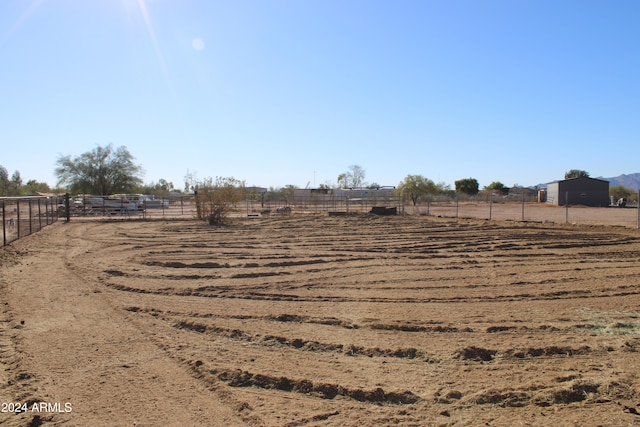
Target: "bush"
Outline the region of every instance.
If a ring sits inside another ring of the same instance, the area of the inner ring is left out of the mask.
[[[232,177],[224,178],[217,177],[215,181],[211,178],[206,179],[201,183],[197,185],[195,198],[197,214],[197,218],[203,220],[207,220],[211,226],[225,223],[227,218],[228,212],[240,201],[244,198],[245,192],[245,183]]]

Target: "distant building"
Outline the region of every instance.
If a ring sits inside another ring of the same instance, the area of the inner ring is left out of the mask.
[[[609,182],[604,180],[585,177],[580,177],[552,182],[547,185],[546,198],[547,203],[560,206],[571,205],[596,206],[608,206],[610,202],[609,193]]]

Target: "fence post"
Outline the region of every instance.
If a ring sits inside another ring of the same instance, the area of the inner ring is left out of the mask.
[[[489,196],[489,201],[490,209],[489,216],[489,220],[492,220],[492,205],[493,195],[493,191],[490,191]]]
[[[569,213],[568,215],[569,209],[568,196],[569,192],[567,191],[565,195],[565,224],[568,224],[569,222]]]
[[[638,192],[637,209],[637,228],[640,229],[640,189]]]
[[[6,230],[5,211],[5,202],[3,199],[2,204],[2,219],[3,239],[3,245],[4,247],[7,243]]]
[[[42,228],[42,222],[41,205],[41,200],[42,199],[38,198],[38,210],[39,228],[37,229],[41,230]]]
[[[70,195],[69,193],[65,193],[65,205],[66,217],[66,221],[67,223],[70,222]],[[84,207],[84,202],[83,205]]]
[[[459,197],[457,193],[456,194],[456,218],[460,217],[459,216]]]
[[[17,232],[17,236],[18,240],[21,236],[21,232],[20,234],[21,229],[20,212],[20,200],[16,200],[16,210],[17,216],[16,220],[17,222],[16,226]]]
[[[523,187],[522,194],[522,221],[526,220],[525,219],[525,194],[524,189]]]
[[[28,200],[29,204],[29,210],[28,208],[29,216],[29,234],[32,234],[33,232],[33,223],[32,203],[32,199],[30,199]]]

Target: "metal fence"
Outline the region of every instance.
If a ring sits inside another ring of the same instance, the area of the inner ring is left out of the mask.
[[[342,215],[373,212],[383,214],[404,213],[404,201],[403,197],[391,194],[383,195],[378,194],[365,197],[336,196],[331,194],[321,194],[309,197],[301,197],[266,198],[254,197],[247,198],[245,203],[247,216],[255,216],[271,214],[287,214],[291,213],[310,214],[318,214],[327,213],[331,215]]]
[[[95,217],[121,219],[126,218],[141,218],[139,219],[194,217],[195,211],[194,195],[182,195],[159,197],[138,194],[133,195],[98,196],[92,195],[78,195],[70,197],[69,206],[69,217]]]
[[[269,215],[314,214],[344,215],[361,213],[427,215],[455,218],[472,218],[494,220],[613,225],[640,228],[640,208],[635,200],[620,206],[613,200],[610,207],[588,207],[577,205],[556,206],[548,203],[540,203],[534,194],[512,194],[508,196],[494,196],[481,195],[470,197],[452,194],[431,197],[415,206],[409,201],[391,192],[384,194],[371,194],[367,197],[353,197],[331,194],[316,194],[312,196],[286,196],[269,192],[248,197],[234,206],[227,215],[238,218],[257,217]],[[161,197],[144,196],[139,195],[100,196],[80,195],[69,198],[69,218],[132,219],[192,219],[197,217],[195,196],[190,194]],[[2,219],[3,245],[31,233],[67,215],[63,198],[40,197],[2,198]]]
[[[253,217],[274,214],[318,214],[322,213],[337,214],[363,213],[373,211],[402,213],[404,209],[403,198],[393,195],[378,195],[367,197],[350,197],[325,194],[308,197],[283,197],[273,194],[267,194],[266,197],[253,195],[238,203],[230,210],[229,215],[233,217]],[[138,195],[97,196],[87,195],[70,196],[69,214],[71,218],[97,218],[128,219],[193,218],[197,217],[197,209],[194,195],[182,195],[163,197],[155,197]]]
[[[610,225],[640,228],[640,207],[636,201],[629,201],[620,205],[615,199],[608,206],[594,207],[579,205],[568,205],[560,206],[538,201],[537,197],[529,195],[518,195],[509,197],[498,196],[490,197],[450,197],[442,196],[430,198],[426,201],[415,206],[407,206],[405,211],[409,214],[426,215],[453,218],[469,218],[493,220],[522,221],[543,222],[565,224]]]
[[[38,231],[48,225],[52,224],[58,220],[64,210],[64,196],[52,196],[50,197],[38,196],[32,197],[8,197],[0,198],[0,214],[2,226],[2,246],[6,245],[14,241]]]

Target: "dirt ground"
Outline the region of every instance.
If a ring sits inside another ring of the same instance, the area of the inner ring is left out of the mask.
[[[557,426],[640,425],[640,238],[640,232],[632,228],[448,219],[422,216],[379,217],[368,215],[342,217],[294,216],[239,220],[227,227],[214,227],[195,221],[62,221],[0,250],[0,392],[2,425],[127,426],[470,426]],[[9,403],[19,403],[26,411],[15,413]]]

